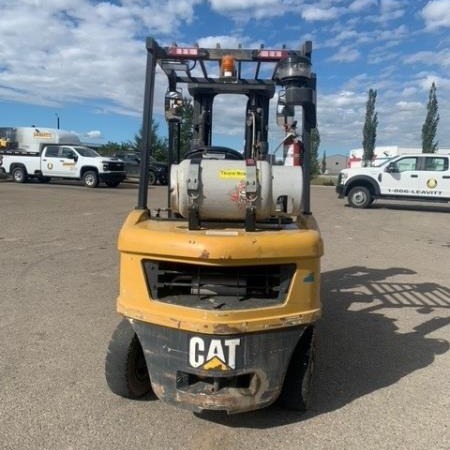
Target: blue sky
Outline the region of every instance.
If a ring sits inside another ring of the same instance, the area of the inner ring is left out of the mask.
[[[377,145],[421,146],[421,128],[425,118],[429,90],[432,82],[436,82],[440,116],[438,136],[441,147],[450,147],[450,0],[417,1],[399,0],[326,0],[313,1],[291,0],[119,0],[102,2],[91,0],[0,0],[0,126],[28,126],[55,127],[59,116],[61,128],[77,132],[83,140],[94,143],[129,141],[140,128],[145,64],[145,36],[153,36],[162,44],[190,45],[196,42],[205,47],[214,46],[220,41],[222,48],[233,48],[240,44],[245,48],[259,47],[262,43],[267,48],[299,48],[305,40],[313,41],[313,67],[318,79],[318,118],[322,153],[345,153],[352,148],[360,147],[368,89],[376,89],[378,93],[376,107],[379,119]],[[243,104],[229,98],[221,98],[215,111],[217,118],[213,142],[240,148],[243,140]],[[166,86],[158,78],[155,104],[160,108]],[[272,151],[282,136],[272,116]],[[160,132],[165,133],[165,122],[160,123]]]

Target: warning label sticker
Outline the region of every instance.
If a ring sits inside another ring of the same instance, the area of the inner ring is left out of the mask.
[[[219,171],[219,178],[224,179],[242,179],[246,177],[246,171],[241,169],[224,169]]]

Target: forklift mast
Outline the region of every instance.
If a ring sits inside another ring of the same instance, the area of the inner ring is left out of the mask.
[[[182,98],[177,84],[186,84],[193,99],[193,125],[191,150],[211,147],[212,143],[213,104],[215,96],[221,94],[238,94],[247,96],[245,119],[245,144],[242,157],[247,161],[260,161],[268,159],[268,131],[269,103],[277,88],[284,89],[284,103],[287,107],[302,106],[302,133],[301,138],[304,150],[302,169],[303,173],[303,214],[310,214],[310,182],[309,178],[311,131],[316,125],[316,76],[311,71],[311,61],[312,45],[310,41],[305,42],[302,48],[296,51],[284,49],[279,50],[257,49],[232,49],[189,47],[179,47],[175,44],[169,47],[161,47],[152,37],[146,40],[147,58],[143,121],[143,141],[139,193],[137,209],[147,209],[148,193],[148,169],[152,148],[151,126],[152,122],[156,72],[158,65],[167,78],[168,87],[165,99],[165,110],[169,128],[169,164],[179,161],[180,156],[174,147],[179,146]],[[271,78],[260,78],[261,67],[268,64],[275,66]],[[209,72],[211,68],[211,62],[218,63],[219,77],[212,77]],[[253,76],[244,78],[244,74],[250,73],[249,65]]]

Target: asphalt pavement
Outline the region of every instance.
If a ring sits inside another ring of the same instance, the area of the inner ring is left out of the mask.
[[[224,450],[233,449],[444,450],[450,449],[450,360],[448,356],[450,328],[450,206],[418,203],[378,202],[369,210],[354,210],[337,198],[332,187],[312,187],[312,208],[322,230],[326,253],[322,262],[323,317],[318,325],[318,352],[312,409],[303,415],[272,407],[240,415],[207,414],[199,415],[147,398],[133,402],[111,394],[104,380],[104,363],[108,341],[119,320],[114,308],[118,289],[118,255],[116,245],[119,228],[138,200],[136,185],[124,184],[117,188],[88,189],[76,183],[18,184],[2,181],[0,187],[0,448],[5,450],[160,449]],[[163,206],[167,195],[166,188],[158,186],[149,190],[152,206]]]

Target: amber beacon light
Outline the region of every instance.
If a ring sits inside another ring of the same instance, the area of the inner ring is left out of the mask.
[[[236,76],[235,62],[235,58],[231,55],[225,55],[222,57],[221,64],[221,69],[220,71],[221,77],[227,78],[231,78]]]

